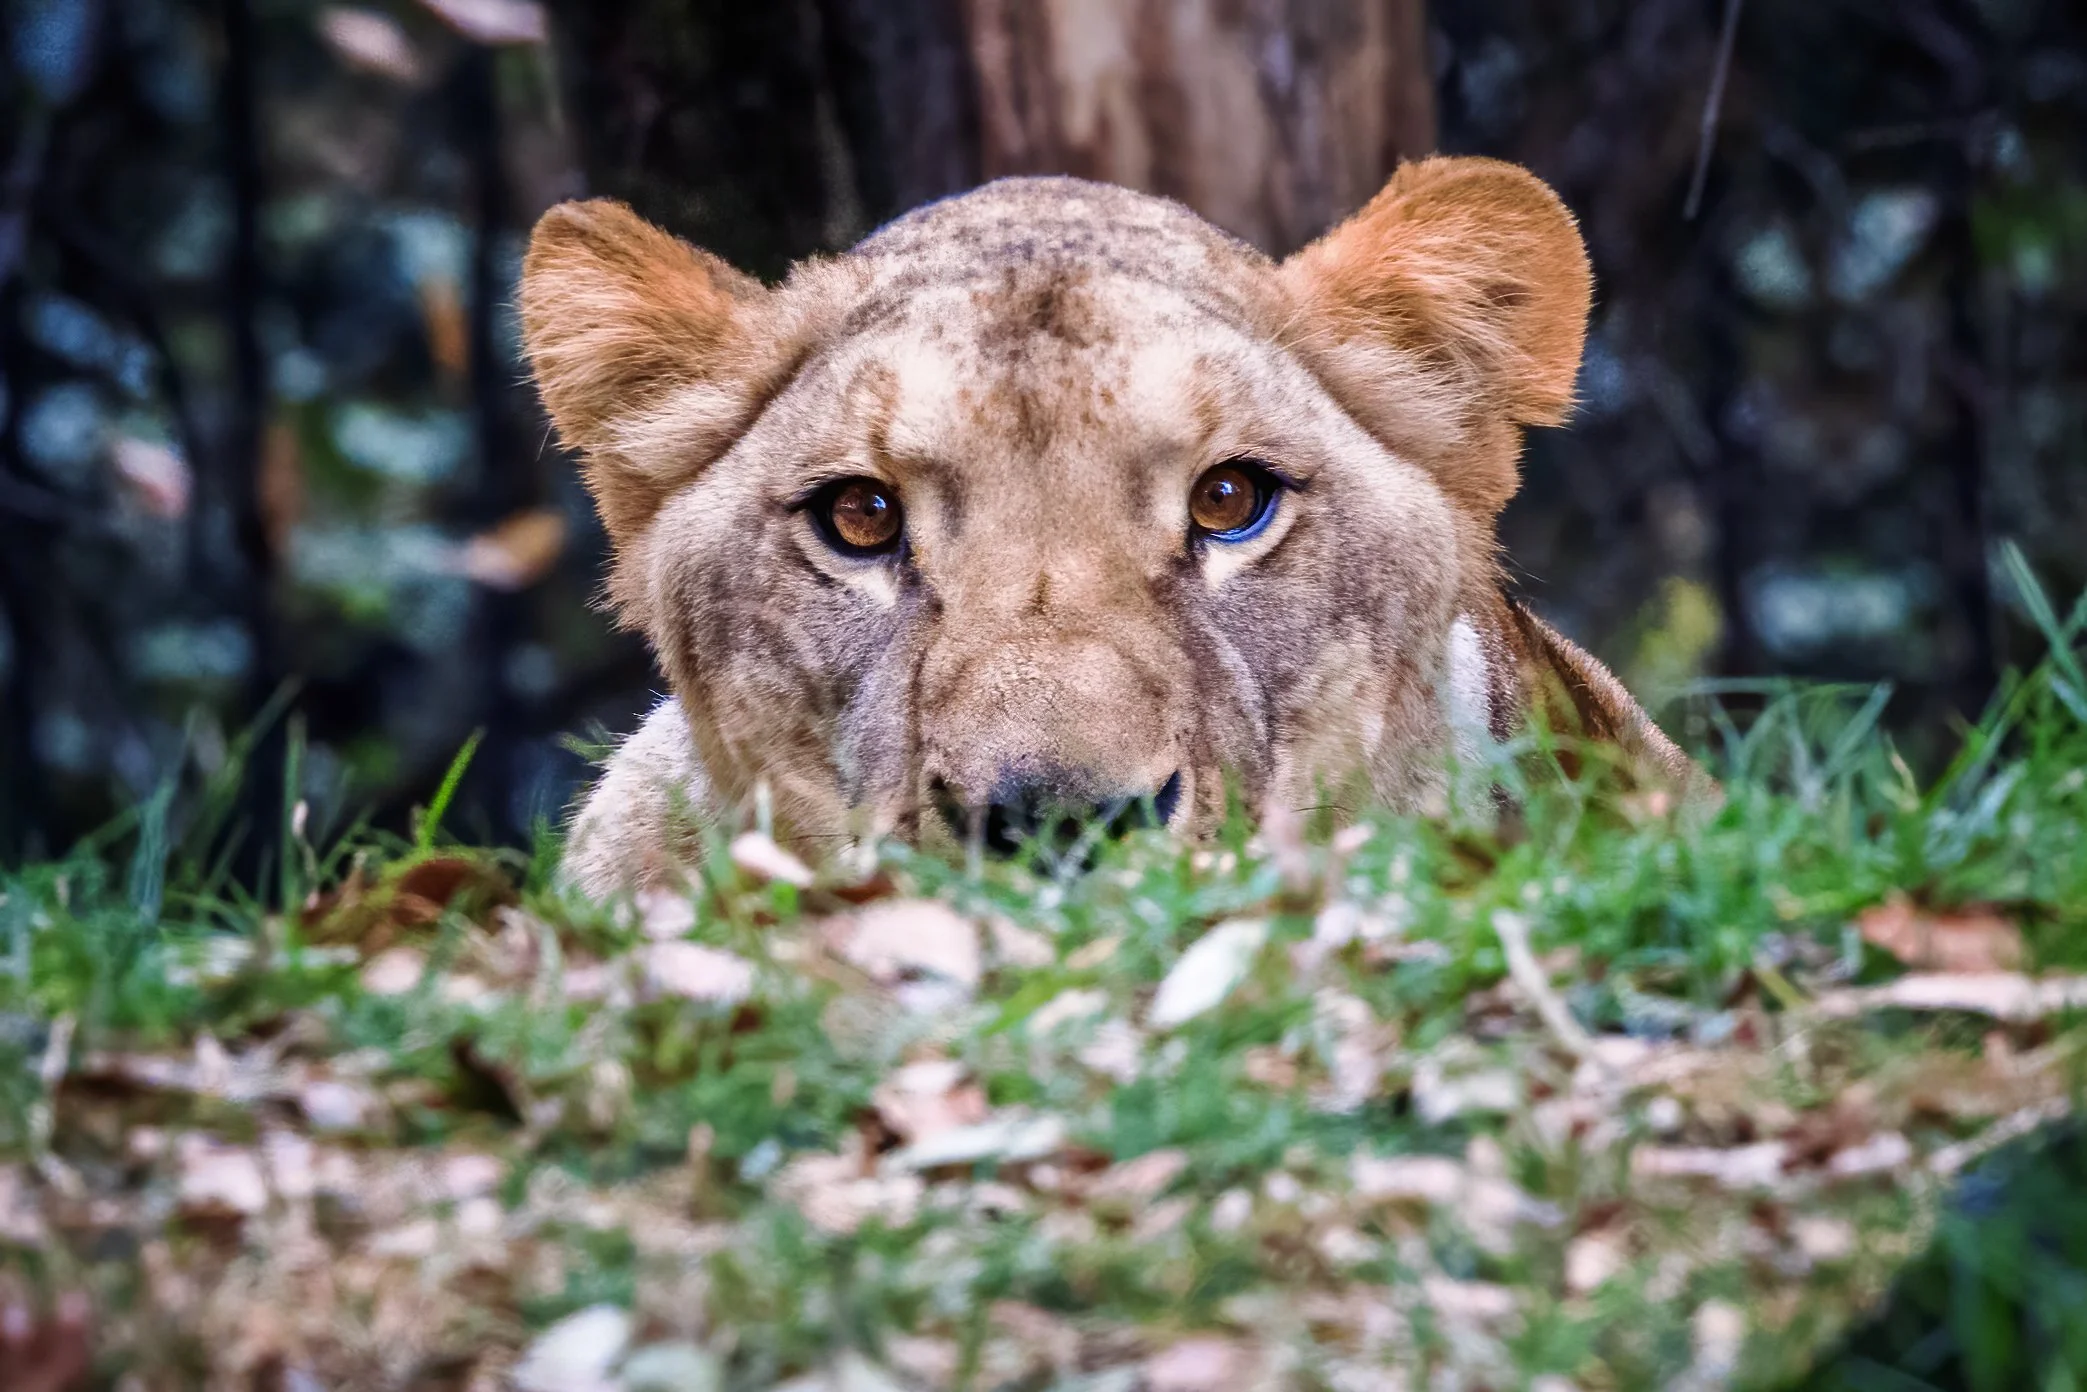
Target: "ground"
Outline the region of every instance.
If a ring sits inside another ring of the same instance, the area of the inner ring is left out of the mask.
[[[1591,762],[1570,780],[1534,745],[1502,774],[1529,780],[1521,814],[1500,825],[1281,817],[1196,847],[1140,832],[1083,874],[1070,859],[956,865],[891,847],[815,875],[757,829],[718,846],[691,892],[592,906],[550,886],[551,840],[533,858],[448,845],[438,798],[409,844],[354,833],[321,845],[294,807],[284,829],[296,852],[260,898],[229,886],[208,794],[177,818],[164,798],[67,859],[0,875],[0,1167],[0,1384],[140,1388],[711,1389],[1782,1386],[1807,1375],[1926,1250],[1948,1258],[1821,1376],[1838,1386],[2066,1386],[2087,1361],[2077,1265],[2040,1260],[2083,1239],[1995,1221],[1959,1180],[2071,1110],[2087,1028],[2087,689],[2067,626],[2040,605],[2055,655],[2002,692],[1948,769],[1920,781],[1875,728],[1882,700],[1793,693],[1746,722],[1707,725],[1726,797],[1714,808],[1615,791]]]

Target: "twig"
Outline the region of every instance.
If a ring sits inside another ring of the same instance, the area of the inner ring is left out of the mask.
[[[1734,49],[1743,0],[1726,0],[1716,58],[1700,124],[1697,157],[1684,208],[1684,219],[1691,222],[1698,216],[1705,187]]]
[[[1929,1159],[1930,1171],[1946,1177],[1953,1177],[1978,1159],[2008,1143],[2067,1116],[2072,1110],[2070,1098],[2055,1098],[2017,1110],[1993,1124],[1978,1136],[1938,1149]]]
[[[1527,924],[1521,915],[1508,910],[1499,910],[1492,915],[1492,923],[1501,943],[1510,977],[1529,998],[1539,1018],[1561,1047],[1576,1060],[1590,1058],[1595,1043],[1553,988],[1530,949]]]

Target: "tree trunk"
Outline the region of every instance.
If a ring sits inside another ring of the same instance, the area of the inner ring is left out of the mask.
[[[553,0],[561,56],[589,184],[749,268],[771,275],[796,256],[843,247],[883,219],[1001,174],[1066,173],[1116,182],[1180,199],[1231,232],[1278,254],[1295,248],[1367,200],[1400,160],[1432,148],[1434,122],[1422,0],[777,0],[755,7],[715,0],[651,0],[619,6]]]
[[[1295,249],[1359,206],[1380,187],[1401,158],[1423,154],[1434,146],[1433,105],[1421,0],[964,0],[980,98],[983,174],[1061,172],[1120,183],[1177,198],[1232,233],[1277,254]]]

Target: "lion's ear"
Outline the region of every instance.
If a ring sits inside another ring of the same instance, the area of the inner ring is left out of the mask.
[[[563,203],[544,214],[535,227],[523,267],[520,302],[524,343],[539,391],[561,439],[584,457],[586,475],[612,542],[620,551],[648,524],[666,498],[729,446],[768,393],[784,355],[770,320],[771,291],[717,258],[680,241],[612,200]]]
[[[1573,216],[1549,186],[1519,166],[1489,159],[1437,157],[1405,165],[1363,210],[1285,262],[1280,273],[1305,318],[1301,340],[1339,395],[1372,427],[1392,425],[1400,412],[1434,415],[1419,431],[1456,446],[1438,470],[1451,495],[1491,514],[1515,492],[1516,425],[1558,425],[1569,415],[1591,297],[1591,268]]]

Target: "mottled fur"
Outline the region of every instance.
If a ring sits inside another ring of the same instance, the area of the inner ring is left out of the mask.
[[[1439,159],[1406,166],[1367,209],[1280,265],[1165,200],[1071,179],[1010,179],[923,209],[769,290],[604,201],[560,206],[539,223],[524,272],[523,322],[534,371],[561,436],[582,453],[615,549],[612,602],[656,647],[673,694],[613,759],[576,823],[567,872],[596,893],[660,879],[691,852],[686,826],[737,807],[765,784],[782,834],[804,846],[862,833],[948,836],[929,789],[978,804],[1011,775],[1040,775],[1069,800],[1148,793],[1181,776],[1180,827],[1193,832],[1219,815],[1227,776],[1251,798],[1311,802],[1330,787],[1413,809],[1441,805],[1450,755],[1507,735],[1537,705],[1618,743],[1646,775],[1685,781],[1690,767],[1604,669],[1502,596],[1493,517],[1513,491],[1521,425],[1559,421],[1568,411],[1590,289],[1586,259],[1569,213],[1527,172],[1491,161]],[[1239,546],[1190,546],[1185,498],[1203,469],[1239,454],[1268,459],[1297,482],[1264,534]],[[896,486],[906,508],[907,554],[895,560],[848,560],[825,546],[800,505],[823,480],[870,474]]]

